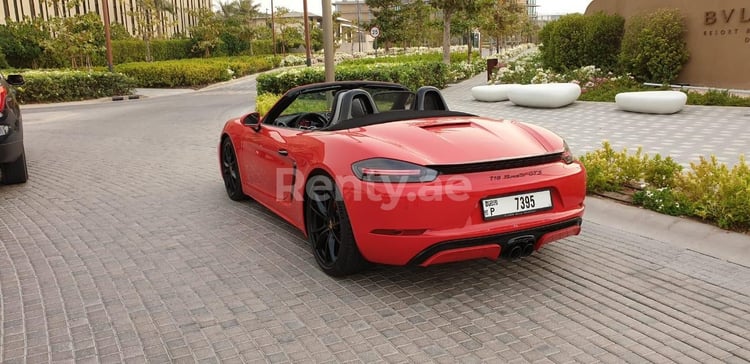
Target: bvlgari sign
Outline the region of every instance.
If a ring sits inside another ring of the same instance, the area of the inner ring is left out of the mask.
[[[704,30],[704,36],[733,36],[740,40],[744,36],[745,43],[750,43],[750,8],[730,8],[732,9],[711,10],[705,12],[704,23],[707,27],[717,26],[716,29],[708,29]]]
[[[681,72],[677,82],[701,86],[709,86],[719,88],[750,89],[750,36],[750,8],[748,0],[720,0],[708,1],[686,0],[593,0],[585,13],[592,14],[601,11],[620,14],[627,19],[634,15],[661,8],[678,8],[684,17],[687,28],[686,39],[690,54],[690,59]]]

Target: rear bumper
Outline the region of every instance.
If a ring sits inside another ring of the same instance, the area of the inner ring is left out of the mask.
[[[579,233],[584,210],[585,188],[585,172],[579,164],[553,164],[495,172],[465,174],[458,183],[453,176],[442,176],[428,184],[415,183],[392,186],[381,184],[353,183],[342,185],[344,198],[358,247],[365,259],[374,263],[394,265],[428,265],[453,261],[483,258],[496,259],[507,254],[511,257],[527,255],[549,242]],[[549,189],[552,202],[551,208],[518,215],[491,219],[484,219],[481,208],[483,199]],[[521,253],[510,253],[515,246],[521,247]]]
[[[554,224],[542,226],[537,228],[509,233],[457,240],[440,242],[422,251],[409,261],[408,265],[427,266],[442,263],[472,259],[486,258],[494,260],[502,256],[510,258],[514,248],[523,249],[522,244],[532,244],[533,251],[537,251],[544,245],[553,241],[579,234],[582,222],[580,217]]]
[[[12,141],[8,141],[0,142],[0,163],[7,163],[12,162],[17,160],[23,152],[23,142],[20,140],[16,140]]]

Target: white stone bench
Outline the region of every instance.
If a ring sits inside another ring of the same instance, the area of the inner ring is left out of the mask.
[[[615,98],[616,105],[620,109],[626,111],[642,113],[663,114],[672,114],[681,111],[685,106],[687,99],[687,95],[679,91],[641,91],[639,92],[632,92],[618,93]]]
[[[511,102],[517,105],[521,106],[541,108],[557,108],[569,105],[575,101],[580,96],[581,92],[580,85],[573,83],[550,83],[548,84],[537,84],[521,85],[514,87],[508,91],[508,96]]]
[[[476,86],[471,89],[471,91],[473,98],[479,101],[486,102],[495,102],[508,100],[507,94],[510,89],[516,86],[520,86],[517,84],[499,84],[497,85],[486,85]]]

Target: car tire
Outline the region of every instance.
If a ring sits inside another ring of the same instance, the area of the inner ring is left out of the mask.
[[[242,182],[235,152],[231,139],[227,137],[222,141],[221,154],[221,168],[222,176],[227,194],[230,199],[236,201],[246,200],[248,197],[242,190]]]
[[[306,185],[305,216],[306,230],[315,260],[323,272],[331,276],[339,277],[357,273],[367,268],[369,264],[361,254],[356,243],[349,218],[340,192],[334,181],[330,177],[323,175],[316,175],[309,179]]]
[[[0,183],[5,184],[14,184],[25,183],[28,178],[27,166],[25,156],[25,152],[22,152],[20,156],[14,161],[8,163],[0,164],[0,173],[1,177]]]

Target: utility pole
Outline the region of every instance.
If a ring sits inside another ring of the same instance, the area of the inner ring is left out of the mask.
[[[272,42],[273,54],[275,57],[276,53],[276,39],[275,26],[274,13],[274,9],[273,0],[271,0],[271,18],[272,38]]]
[[[361,35],[361,27],[360,6],[360,0],[356,0],[357,21],[357,30],[358,50],[360,52],[362,52]]]
[[[335,63],[334,59],[335,53],[335,48],[333,34],[332,4],[331,0],[322,0],[323,24],[324,51],[325,79],[328,82],[333,82],[335,79]]]
[[[306,50],[306,64],[309,68],[311,65],[311,42],[310,33],[309,18],[308,11],[307,0],[303,0],[304,25],[305,46]]]
[[[108,2],[110,0],[102,0],[102,8],[104,25],[105,33],[105,43],[107,62],[109,72],[113,72],[113,60],[111,39],[110,22]]]

